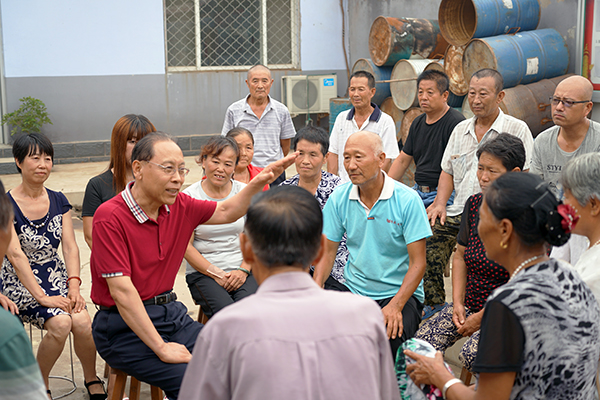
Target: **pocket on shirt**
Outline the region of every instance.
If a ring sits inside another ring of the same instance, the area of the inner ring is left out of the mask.
[[[466,174],[468,165],[467,164],[467,154],[462,154],[464,155],[452,156],[457,158],[451,158],[450,162],[452,167],[453,175],[453,179],[455,183],[460,182],[464,179]]]

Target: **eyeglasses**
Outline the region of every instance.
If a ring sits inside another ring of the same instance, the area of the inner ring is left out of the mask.
[[[563,103],[565,107],[570,108],[575,104],[586,103],[591,102],[591,100],[576,101],[570,100],[562,99],[555,97],[550,97],[550,101],[553,106],[557,106],[560,104],[558,103]]]
[[[151,164],[155,165],[163,169],[164,173],[172,177],[175,173],[177,171],[181,177],[185,178],[189,173],[190,171],[189,169],[184,167],[180,168],[176,168],[172,166],[164,166],[151,161],[145,161]]]

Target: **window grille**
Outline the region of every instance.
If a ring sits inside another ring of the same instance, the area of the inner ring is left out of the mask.
[[[220,70],[243,70],[260,63],[275,69],[294,69],[299,67],[299,0],[165,0],[165,9],[167,64],[168,71]]]

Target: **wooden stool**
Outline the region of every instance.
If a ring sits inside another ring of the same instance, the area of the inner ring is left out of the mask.
[[[469,386],[472,378],[472,374],[470,371],[463,367],[461,371],[461,374],[460,379],[465,385]]]
[[[128,374],[120,370],[111,367],[111,373],[116,376],[114,387],[109,400],[122,400],[124,393]],[[129,400],[139,400],[140,396],[140,389],[141,383],[131,375],[130,383]],[[161,389],[151,385],[151,400],[163,400],[163,394]]]
[[[201,306],[200,305],[197,320],[197,321],[203,324],[206,324],[209,319],[204,313]]]

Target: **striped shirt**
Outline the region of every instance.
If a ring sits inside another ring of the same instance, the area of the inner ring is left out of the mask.
[[[477,177],[478,162],[476,152],[480,144],[486,140],[495,138],[500,133],[509,133],[521,139],[525,147],[526,157],[524,168],[526,170],[530,168],[533,146],[533,137],[526,123],[499,110],[499,115],[479,143],[475,131],[475,117],[462,121],[454,128],[443,156],[441,164],[443,171],[453,176],[455,194],[454,203],[447,207],[447,216],[456,216],[462,214],[466,200],[472,195],[481,191]]]
[[[281,146],[280,140],[293,138],[296,134],[289,111],[285,105],[274,99],[269,96],[269,101],[265,109],[260,118],[258,118],[247,102],[249,95],[247,97],[231,104],[227,109],[221,135],[226,135],[228,131],[235,127],[242,127],[249,130],[254,137],[254,156],[252,164],[259,167],[265,167],[269,164],[283,158],[283,152]]]

